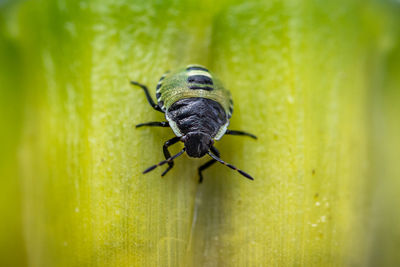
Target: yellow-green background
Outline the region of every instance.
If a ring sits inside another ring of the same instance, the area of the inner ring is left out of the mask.
[[[160,1],[97,0],[90,1],[43,0],[39,1],[0,1],[0,8],[0,266],[400,266],[400,68],[400,5],[398,1],[236,0],[214,1],[170,0]],[[236,105],[230,128],[250,131],[258,135],[258,141],[227,135],[218,145],[223,159],[245,170],[255,177],[253,183],[220,164],[205,171],[205,182],[197,184],[197,168],[205,159],[196,160],[183,156],[176,161],[176,167],[162,180],[160,168],[144,176],[140,172],[163,158],[161,147],[164,141],[173,136],[171,129],[135,129],[134,124],[164,118],[148,106],[142,91],[129,85],[130,78],[148,84],[153,91],[159,77],[165,70],[183,66],[190,63],[201,63],[217,73],[232,93]]]

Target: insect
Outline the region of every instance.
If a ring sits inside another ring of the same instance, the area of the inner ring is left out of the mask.
[[[160,79],[156,88],[157,105],[153,100],[146,86],[131,80],[131,84],[142,88],[150,105],[156,110],[165,114],[166,121],[160,122],[149,122],[136,125],[136,128],[147,126],[170,127],[176,136],[166,141],[163,146],[163,152],[166,159],[146,169],[143,173],[147,173],[164,164],[169,164],[161,176],[165,176],[174,166],[174,160],[185,152],[191,157],[198,158],[202,157],[207,154],[212,158],[198,168],[199,182],[203,182],[203,177],[202,172],[216,162],[223,164],[236,171],[247,178],[253,180],[249,174],[220,159],[220,154],[214,145],[214,141],[218,141],[225,135],[233,135],[248,136],[252,138],[257,139],[255,135],[246,132],[227,129],[233,110],[233,103],[230,92],[224,88],[222,84],[209,70],[202,66],[198,65],[190,65],[172,72],[166,72]],[[175,144],[180,141],[184,143],[184,148],[178,153],[172,156],[167,148]]]

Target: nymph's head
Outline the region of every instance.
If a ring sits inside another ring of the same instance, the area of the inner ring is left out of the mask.
[[[183,141],[185,146],[186,152],[190,157],[194,157],[199,158],[204,156],[210,149],[214,142],[211,137],[210,135],[200,132],[191,132],[193,133],[189,133],[182,137],[182,141]]]

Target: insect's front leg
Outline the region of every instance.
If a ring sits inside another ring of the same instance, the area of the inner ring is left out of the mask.
[[[203,171],[208,168],[216,162],[216,160],[215,159],[211,159],[202,165],[198,168],[199,179],[199,183],[202,183],[203,179],[202,171]],[[220,154],[218,150],[213,146],[212,146],[210,150],[216,155],[219,157],[220,157]]]
[[[171,157],[170,151],[169,153],[168,147],[180,141],[180,137],[175,137],[165,142],[163,146],[163,152],[166,159],[167,159]],[[168,163],[168,168],[160,175],[162,176],[166,175],[167,172],[173,168],[175,162],[171,161],[169,162]]]

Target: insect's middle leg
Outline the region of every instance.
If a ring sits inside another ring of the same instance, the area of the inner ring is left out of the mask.
[[[180,140],[180,137],[175,137],[165,142],[163,146],[163,152],[166,159],[170,158],[171,156],[170,152],[168,151],[168,147],[176,143]],[[162,176],[166,175],[167,172],[173,168],[175,162],[171,161],[167,163],[169,164],[168,165],[167,169],[160,175]]]
[[[198,169],[199,179],[199,183],[202,183],[203,179],[202,171],[203,171],[208,168],[216,162],[216,160],[212,159],[208,161],[205,164],[201,165]],[[218,150],[213,146],[212,145],[211,150],[212,152],[219,157],[220,157],[220,154]]]
[[[137,128],[144,126],[152,126],[165,127],[169,127],[169,122],[149,122],[145,123],[141,123],[136,125],[136,129]]]
[[[227,135],[231,135],[246,136],[250,137],[254,139],[257,139],[257,137],[253,134],[246,132],[242,131],[230,130],[229,129],[224,133]]]

